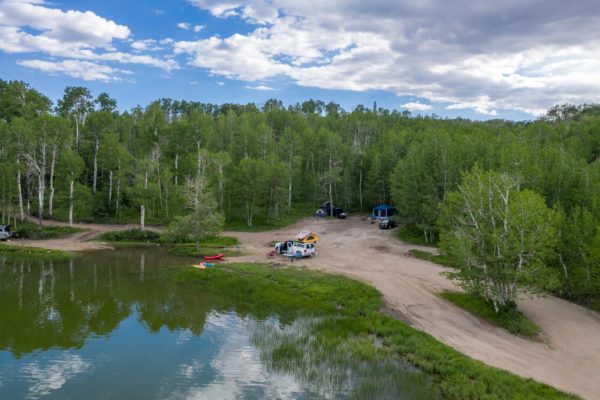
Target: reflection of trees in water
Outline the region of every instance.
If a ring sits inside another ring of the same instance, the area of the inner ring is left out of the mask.
[[[222,293],[211,285],[177,284],[160,267],[182,262],[170,259],[162,253],[142,250],[129,249],[125,251],[91,254],[68,261],[50,261],[0,260],[0,350],[11,350],[16,357],[38,350],[53,348],[81,348],[90,336],[110,335],[120,323],[135,310],[141,323],[153,334],[165,327],[171,330],[186,329],[197,335],[202,334],[208,314],[212,312],[226,312],[235,309],[237,315],[248,322],[252,343],[260,350],[262,359],[269,370],[291,374],[324,398],[354,397],[359,398],[429,398],[427,377],[409,368],[396,357],[365,357],[378,351],[372,337],[346,338],[336,333],[335,318],[299,318],[293,310],[286,312],[271,301],[258,302],[228,293]],[[275,310],[279,311],[280,319],[271,318]]]
[[[151,256],[130,248],[127,252],[88,255],[68,261],[16,260],[5,259],[0,264],[0,350],[10,349],[17,358],[32,351],[53,348],[81,348],[90,335],[109,335],[132,311],[132,306],[136,305],[141,321],[153,332],[157,332],[163,325],[170,329],[189,328],[196,334],[202,333],[207,313],[212,309],[210,296],[185,288],[179,288],[169,279],[160,279],[162,275],[159,266],[163,266],[169,261],[157,253]]]

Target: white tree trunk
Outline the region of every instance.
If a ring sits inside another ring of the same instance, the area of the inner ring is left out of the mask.
[[[97,188],[97,169],[98,171],[97,163],[97,159],[99,148],[99,141],[96,137],[95,143],[94,154],[93,176],[93,194],[96,194]]]
[[[79,119],[77,115],[75,115],[74,118],[76,126],[76,147],[78,151],[79,149],[79,140],[80,136],[79,131]]]
[[[57,153],[57,149],[56,145],[54,145],[52,151],[52,155],[50,175],[50,191],[48,209],[48,213],[51,218],[53,214],[53,199],[55,191],[54,184],[54,177],[55,165]]]
[[[224,182],[223,169],[223,165],[219,163],[219,202],[221,210],[225,209],[224,208]]]
[[[44,202],[45,192],[45,175],[46,153],[46,145],[42,143],[41,148],[41,158],[42,156],[41,164],[38,168],[38,215],[40,227],[42,225],[43,217]]]
[[[73,218],[74,198],[74,179],[70,181],[69,201],[69,225],[73,226]]]
[[[145,224],[145,206],[143,205],[141,205],[140,212],[140,230],[144,230]]]
[[[178,186],[178,167],[179,155],[177,152],[175,155],[175,175],[174,180],[175,186]]]
[[[332,192],[332,176],[330,176],[330,180],[329,183],[328,187],[330,206],[330,216],[333,217],[334,215],[334,208]],[[332,174],[332,157],[330,152],[329,162],[330,166],[330,175]]]
[[[22,184],[21,179],[20,160],[18,156],[17,159],[17,184],[18,188],[19,206],[20,218],[22,222],[25,218],[23,203],[23,199]]]
[[[288,205],[287,203],[288,209],[291,209],[292,201],[292,176],[290,175],[288,183]]]
[[[113,172],[112,169],[109,173],[109,192],[108,199],[109,205],[112,201],[112,197],[113,179]]]
[[[115,212],[117,216],[119,215],[120,189],[120,178],[117,178],[117,184],[115,200]]]
[[[362,166],[363,162],[361,157],[361,164],[359,174],[359,200],[360,210],[362,213],[363,209],[363,200],[362,187],[363,175]]]

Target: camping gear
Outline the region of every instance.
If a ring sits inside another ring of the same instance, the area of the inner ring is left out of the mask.
[[[193,267],[201,269],[204,269],[208,267],[212,267],[216,265],[212,263],[208,263],[203,261],[198,264],[191,265],[193,266]]]
[[[225,255],[222,253],[219,254],[211,256],[203,256],[204,260],[210,261],[221,260]]]
[[[315,243],[320,240],[319,236],[309,231],[300,231],[296,236],[299,242],[304,243]]]
[[[396,214],[396,209],[389,205],[385,204],[381,204],[373,208],[372,214],[370,217],[372,221],[383,219],[387,219],[392,216]]]

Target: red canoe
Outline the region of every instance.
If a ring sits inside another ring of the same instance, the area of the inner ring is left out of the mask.
[[[225,255],[222,253],[212,256],[203,256],[204,260],[211,261],[218,260],[222,259]]]

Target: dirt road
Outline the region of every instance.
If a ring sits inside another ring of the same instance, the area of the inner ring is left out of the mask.
[[[248,256],[241,258],[247,261],[273,261],[273,257],[267,257],[268,245],[271,240],[293,238],[298,231],[308,229],[322,236],[317,257],[296,262],[309,268],[342,274],[369,283],[381,291],[388,305],[401,314],[411,325],[432,335],[437,339],[474,358],[496,367],[543,382],[562,390],[590,399],[600,399],[600,315],[554,297],[523,299],[519,302],[519,308],[543,329],[544,342],[536,342],[520,338],[475,317],[436,295],[441,291],[456,287],[440,274],[445,268],[410,256],[406,253],[417,246],[404,244],[391,237],[391,232],[378,230],[377,226],[354,219],[331,221],[308,219],[288,229],[262,233],[246,233],[228,232],[224,234],[239,237]],[[291,262],[283,257],[277,257],[278,262]]]
[[[455,289],[453,284],[441,275],[444,267],[406,255],[408,251],[419,246],[404,244],[391,237],[391,231],[381,231],[375,226],[356,218],[345,220],[332,220],[307,219],[287,229],[258,233],[227,232],[223,234],[240,238],[245,256],[235,258],[236,261],[278,262],[291,262],[282,256],[275,259],[266,255],[271,241],[293,238],[298,231],[308,229],[320,235],[317,257],[298,261],[295,265],[341,274],[369,283],[381,291],[387,304],[413,326],[430,334],[437,339],[474,358],[496,367],[546,383],[564,391],[573,393],[587,399],[600,399],[600,315],[554,297],[522,299],[518,306],[544,331],[544,342],[536,342],[520,338],[475,317],[437,296],[442,290]],[[74,251],[109,248],[107,243],[86,241],[104,232],[127,229],[122,225],[74,224],[87,231],[61,239],[38,241],[23,241],[23,245]],[[48,221],[48,224],[65,225]],[[20,241],[11,242],[18,245]],[[431,251],[435,249],[420,248]]]
[[[13,239],[4,243],[11,245],[44,248],[53,250],[74,251],[110,249],[113,247],[108,243],[99,241],[91,241],[106,232],[124,230],[139,227],[135,225],[118,225],[98,224],[76,223],[72,227],[83,229],[83,231],[70,235],[55,239],[40,240],[22,239]],[[47,226],[70,226],[63,222],[47,220],[43,224]],[[159,231],[162,229],[155,227],[146,227],[145,229],[153,231]],[[33,222],[38,221],[32,219]]]

